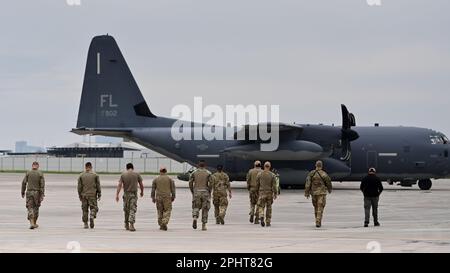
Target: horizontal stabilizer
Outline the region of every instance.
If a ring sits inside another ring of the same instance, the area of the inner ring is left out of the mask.
[[[80,135],[98,135],[114,137],[125,137],[130,135],[132,131],[130,130],[125,129],[109,128],[100,128],[102,129],[96,128],[88,128],[82,127],[80,128],[75,128],[71,130],[71,132]]]

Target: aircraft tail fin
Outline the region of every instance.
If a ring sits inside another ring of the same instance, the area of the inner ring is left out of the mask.
[[[148,123],[150,119],[156,118],[149,109],[125,60],[114,38],[108,35],[94,37],[90,45],[87,61],[83,85],[77,124],[77,128],[114,128],[141,127]]]

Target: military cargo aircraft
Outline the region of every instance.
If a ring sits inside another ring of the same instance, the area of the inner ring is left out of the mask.
[[[392,183],[396,182],[404,187],[418,183],[421,190],[429,190],[432,185],[431,179],[450,178],[449,141],[444,134],[430,129],[411,127],[386,127],[382,126],[356,127],[355,117],[342,105],[342,126],[276,123],[279,133],[279,147],[273,151],[261,151],[262,140],[231,139],[223,140],[175,140],[171,134],[171,129],[176,119],[157,116],[151,112],[114,38],[108,35],[94,37],[89,48],[77,125],[71,132],[82,135],[86,134],[119,137],[125,138],[140,144],[179,162],[186,162],[194,166],[201,160],[205,160],[210,169],[221,163],[234,181],[245,180],[248,169],[252,167],[254,160],[270,160],[280,175],[281,186],[286,187],[304,185],[308,171],[312,169],[316,160],[322,160],[326,169],[333,181],[359,181],[366,174],[369,167],[375,167],[381,179]],[[243,131],[247,136],[258,129],[262,124],[233,127],[236,134]],[[191,122],[192,127],[205,125]],[[276,124],[263,125],[271,127]]]

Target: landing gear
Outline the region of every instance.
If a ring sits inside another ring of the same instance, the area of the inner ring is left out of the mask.
[[[423,190],[430,190],[432,186],[432,182],[431,179],[421,179],[423,180],[419,180],[418,184],[420,189]]]

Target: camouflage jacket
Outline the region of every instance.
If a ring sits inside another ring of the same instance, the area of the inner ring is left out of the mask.
[[[213,190],[215,195],[219,194],[223,195],[227,195],[227,192],[230,191],[230,185],[229,176],[224,172],[217,172],[213,174]]]
[[[190,175],[189,186],[191,193],[203,191],[206,191],[211,192],[212,190],[213,179],[211,174],[207,169],[203,168],[199,168],[196,170]]]
[[[317,169],[310,172],[307,177],[305,187],[305,194],[306,196],[313,195],[326,195],[327,193],[331,193],[332,189],[331,179],[330,178],[326,172],[320,169]]]
[[[272,192],[276,196],[278,192],[277,188],[276,179],[276,175],[269,171],[263,171],[257,174],[257,185],[256,187],[259,192]]]
[[[258,174],[263,171],[261,168],[254,168],[248,171],[246,179],[247,183],[247,189],[250,190],[256,190],[257,183],[256,180]]]
[[[36,191],[40,192],[41,196],[45,194],[45,181],[44,176],[42,172],[38,170],[30,170],[32,171],[27,171],[27,172],[22,182],[22,187],[21,191],[22,195],[25,194],[25,191]]]
[[[165,174],[164,174],[157,177],[153,180],[152,185],[151,198],[154,199],[158,196],[170,197],[175,198],[176,194],[176,190],[174,180],[167,175]]]
[[[77,186],[79,197],[93,197],[100,198],[101,196],[101,189],[99,177],[96,173],[92,172],[85,172],[81,173],[78,179],[78,188]]]

